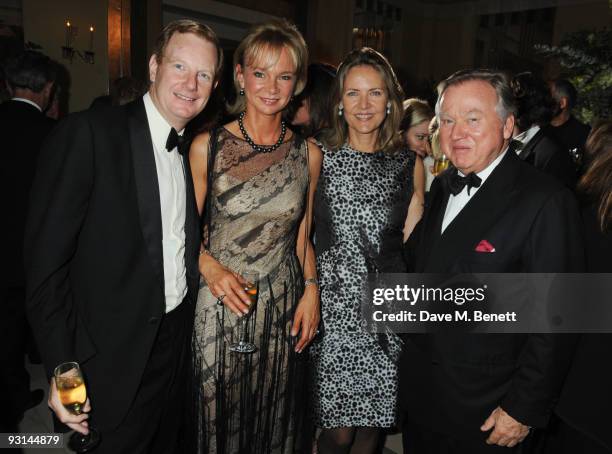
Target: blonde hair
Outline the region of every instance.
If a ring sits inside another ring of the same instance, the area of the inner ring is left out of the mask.
[[[375,50],[367,47],[354,50],[347,55],[338,68],[337,74],[333,90],[331,94],[330,113],[330,127],[322,137],[322,141],[327,148],[334,150],[343,146],[348,141],[348,126],[343,117],[338,115],[338,110],[344,90],[344,82],[349,71],[353,68],[359,66],[369,66],[378,71],[384,81],[390,107],[390,112],[385,118],[379,129],[377,141],[377,149],[384,151],[394,151],[403,145],[399,130],[400,121],[403,115],[402,101],[403,97],[403,91],[389,62],[384,56]]]
[[[294,95],[298,94],[305,88],[307,77],[308,51],[303,37],[294,25],[284,19],[275,19],[253,27],[239,45],[234,54],[234,84],[237,96],[235,102],[227,108],[229,113],[234,115],[244,111],[246,107],[244,97],[239,95],[241,88],[237,79],[236,66],[240,65],[243,71],[246,66],[258,65],[264,67],[268,67],[276,63],[283,48],[287,49],[293,61],[295,68],[296,82],[294,90]]]
[[[435,114],[433,110],[425,100],[414,98],[410,98],[403,102],[404,115],[400,124],[400,131],[408,131],[411,127],[416,126],[426,121],[430,122],[431,118],[435,116]]]
[[[439,125],[437,116],[434,116],[430,121],[428,130],[430,135],[430,146],[433,159],[440,159],[443,154],[440,147],[439,132]]]

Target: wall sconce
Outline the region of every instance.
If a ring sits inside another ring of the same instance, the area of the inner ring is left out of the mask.
[[[68,19],[65,24],[65,44],[62,48],[62,57],[69,60],[72,63],[75,54],[79,56],[82,61],[89,64],[94,64],[94,60],[95,54],[93,50],[94,40],[94,26],[89,26],[89,49],[81,52],[73,47],[74,38],[78,35],[78,28],[73,25]]]

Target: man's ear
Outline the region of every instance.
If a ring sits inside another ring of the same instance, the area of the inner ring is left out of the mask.
[[[41,106],[43,110],[44,110],[50,106],[52,95],[53,94],[54,82],[50,81],[45,84],[45,85],[41,93],[43,99],[42,99],[44,106]]]
[[[244,77],[243,70],[241,64],[237,64],[235,68],[235,75],[237,82],[238,80],[239,85],[243,90],[244,88]]]
[[[156,78],[156,74],[158,69],[158,66],[157,55],[153,54],[150,59],[149,62],[149,80],[150,82],[154,82]]]
[[[562,110],[566,110],[567,109],[569,105],[568,98],[566,97],[561,97],[560,101],[559,102],[560,107]]]
[[[51,81],[46,83],[44,88],[43,91],[45,96],[49,98],[50,98],[53,91],[54,86],[54,82]]]
[[[515,124],[515,119],[514,115],[510,114],[506,119],[504,123],[503,130],[503,134],[504,140],[509,140],[512,136]]]

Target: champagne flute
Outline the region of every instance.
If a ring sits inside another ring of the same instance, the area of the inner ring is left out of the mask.
[[[449,166],[449,161],[447,157],[443,154],[441,156],[434,160],[433,170],[432,174],[435,176],[439,176],[438,175],[446,170]]]
[[[61,403],[69,412],[75,415],[80,415],[87,400],[87,392],[82,372],[78,363],[74,362],[67,362],[61,364],[55,368],[54,373],[55,381]],[[100,436],[99,432],[91,427],[89,427],[89,433],[85,435],[75,431],[70,438],[68,445],[72,450],[78,453],[86,453],[97,447],[100,441]]]
[[[259,286],[259,272],[248,270],[242,273],[242,276],[246,282],[244,286],[244,289],[250,299],[249,312],[241,316],[238,321],[239,327],[239,341],[230,345],[230,351],[238,353],[253,353],[257,348],[253,343],[248,341],[247,336],[247,322],[257,302]]]

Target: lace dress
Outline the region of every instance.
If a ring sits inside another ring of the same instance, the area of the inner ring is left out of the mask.
[[[295,343],[289,333],[294,311],[303,292],[303,277],[296,253],[297,230],[306,208],[308,182],[307,151],[305,142],[296,138],[270,153],[256,152],[242,139],[221,128],[217,137],[217,151],[212,173],[211,214],[209,250],[220,263],[238,273],[247,269],[258,271],[260,276],[259,297],[256,307],[248,322],[248,337],[258,348],[253,354],[231,353],[228,345],[238,340],[237,317],[223,306],[219,306],[204,281],[198,296],[194,326],[194,353],[197,371],[199,447],[200,453],[266,453],[299,451],[298,435],[302,434],[305,421],[306,362],[293,349]]]
[[[313,347],[315,422],[322,428],[347,427],[391,427],[395,424],[397,392],[397,361],[402,347],[396,334],[372,334],[365,331],[361,322],[362,284],[366,273],[406,271],[402,256],[402,232],[413,187],[414,152],[399,149],[396,153],[363,153],[345,146],[335,151],[325,150],[315,203],[317,268],[320,278],[323,336]]]

